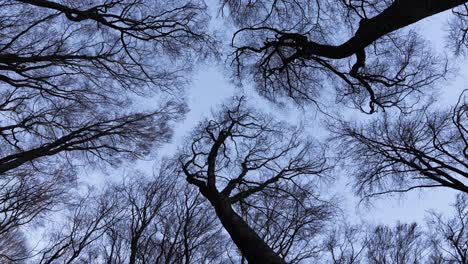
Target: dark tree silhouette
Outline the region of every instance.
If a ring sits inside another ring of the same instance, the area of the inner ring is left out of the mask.
[[[0,173],[4,173],[26,163],[30,164],[42,157],[52,156],[62,152],[83,151],[87,157],[94,156],[105,159],[111,153],[145,154],[152,144],[165,141],[170,134],[168,122],[179,117],[184,110],[181,104],[170,100],[148,112],[132,113],[130,104],[135,94],[148,95],[159,92],[179,89],[181,79],[179,75],[194,49],[198,50],[207,36],[191,29],[202,29],[206,16],[202,2],[174,2],[164,7],[153,1],[106,1],[94,6],[85,1],[75,1],[72,6],[53,1],[1,1],[2,20],[0,54],[0,79],[2,88],[0,102],[1,115],[1,146]],[[159,60],[151,59],[150,54],[160,54]],[[163,66],[170,59],[170,66]]]
[[[47,176],[45,177],[35,174],[31,174],[31,170],[25,170],[17,171],[17,175],[2,175],[0,183],[0,262],[2,262],[2,256],[14,263],[21,263],[30,256],[29,252],[31,244],[27,244],[28,238],[22,235],[22,231],[30,230],[27,225],[49,212],[49,210],[58,204],[62,204],[66,193],[73,187],[68,179],[62,179],[70,177],[70,172],[66,171],[71,167],[64,167],[51,171],[55,174],[51,177]]]
[[[449,27],[449,39],[451,40],[450,45],[456,54],[465,54],[468,47],[468,19],[467,21],[468,15],[468,4],[466,3],[452,11],[455,16],[453,18],[450,22]]]
[[[339,122],[331,126],[331,130],[340,141],[340,150],[352,164],[352,172],[355,176],[358,191],[365,195],[387,192],[402,192],[417,188],[426,188],[442,186],[464,192],[468,192],[467,182],[468,178],[468,107],[465,91],[460,97],[457,105],[448,110],[433,111],[428,106],[409,115],[402,115],[395,117],[387,114],[361,126],[347,122]]]
[[[228,15],[237,28],[232,37],[232,60],[237,76],[243,81],[253,79],[260,94],[275,102],[282,102],[288,97],[299,104],[311,102],[321,107],[323,98],[334,88],[337,100],[368,113],[387,112],[364,125],[341,121],[329,125],[344,159],[351,162],[358,192],[364,196],[442,186],[460,191],[452,219],[432,212],[425,230],[414,224],[398,223],[394,226],[345,225],[335,227],[336,206],[331,198],[319,193],[320,185],[333,166],[325,154],[325,146],[316,142],[300,128],[291,126],[248,106],[245,97],[236,97],[207,120],[200,123],[175,158],[164,160],[152,178],[136,172],[119,182],[107,183],[102,190],[77,188],[81,169],[114,166],[147,156],[172,137],[172,123],[182,119],[186,111],[183,93],[195,62],[217,53],[217,40],[210,35],[208,8],[203,0],[152,1],[148,0],[0,0],[0,263],[168,263],[332,263],[337,264],[380,263],[468,263],[466,194],[468,190],[468,111],[465,91],[452,109],[435,111],[430,105],[416,109],[420,99],[430,94],[430,88],[450,72],[449,61],[431,51],[425,40],[407,25],[452,9],[448,43],[456,55],[465,54],[468,47],[468,0],[338,0],[221,0],[221,12]],[[26,231],[35,223],[43,224],[45,234],[38,248],[30,248]],[[399,117],[388,109],[393,107],[398,109]],[[51,222],[39,222],[46,214]]]
[[[253,228],[264,241],[288,263],[303,263],[315,261],[322,251],[321,242],[322,236],[327,232],[327,226],[332,219],[335,212],[334,204],[330,203],[318,203],[316,198],[319,194],[313,194],[314,186],[305,184],[299,187],[280,184],[285,194],[277,194],[275,190],[267,191],[253,195],[239,203],[235,209],[240,213],[249,226]]]
[[[26,259],[27,260],[30,255],[29,248],[26,242],[25,236],[20,230],[14,230],[10,232],[4,232],[0,237],[0,261],[3,263],[16,263],[20,264],[27,263]]]
[[[173,160],[167,160],[153,177],[148,178],[141,174],[133,174],[122,183],[110,186],[101,194],[90,194],[72,204],[64,218],[58,218],[55,228],[47,228],[49,244],[36,259],[42,263],[227,263],[245,263],[246,255],[239,246],[241,258],[231,257],[237,254],[221,231],[218,216],[212,212],[210,206],[201,200],[198,191],[178,180]],[[433,212],[425,229],[413,224],[398,223],[394,226],[351,225],[348,221],[340,228],[331,231],[328,227],[336,225],[330,221],[330,209],[328,204],[308,206],[306,202],[297,200],[305,199],[304,189],[286,189],[283,181],[281,185],[283,195],[279,195],[273,190],[264,190],[246,198],[243,202],[232,205],[234,212],[239,212],[239,219],[262,240],[283,258],[292,263],[302,263],[306,262],[344,264],[383,263],[463,263],[467,251],[466,236],[466,197],[460,194],[455,205],[455,215],[447,219]],[[20,260],[27,259],[27,249],[6,247],[4,253],[9,259]],[[24,237],[16,233],[15,245],[24,245]],[[5,235],[0,242],[11,241],[12,236]]]
[[[275,121],[270,117],[246,106],[245,98],[241,97],[235,99],[227,105],[223,106],[213,119],[204,121],[195,129],[189,142],[180,158],[187,181],[191,184],[197,186],[203,196],[210,202],[222,224],[244,257],[251,263],[284,263],[285,259],[281,255],[288,252],[284,245],[275,244],[275,234],[268,234],[266,242],[260,235],[265,236],[261,230],[256,230],[242,216],[242,210],[236,210],[235,206],[258,207],[263,214],[274,214],[268,220],[284,221],[281,228],[285,228],[288,220],[279,218],[276,212],[268,212],[268,208],[262,208],[262,202],[257,202],[255,197],[259,195],[282,197],[286,203],[286,196],[301,203],[301,197],[294,197],[294,187],[308,194],[308,185],[314,180],[319,181],[321,176],[329,169],[322,148],[304,137],[300,130]],[[318,206],[319,210],[314,212],[314,217],[321,218],[320,214],[325,212]],[[286,235],[285,239],[295,239],[294,236]],[[275,232],[282,232],[277,225]],[[290,225],[302,225],[299,221]],[[269,227],[274,227],[275,223],[271,223]]]
[[[47,227],[48,239],[48,245],[41,251],[39,256],[33,259],[40,263],[107,263],[111,264],[136,263],[224,263],[226,256],[226,249],[227,239],[221,232],[221,226],[216,217],[202,200],[198,192],[186,184],[179,181],[173,163],[164,162],[153,177],[149,177],[137,172],[126,178],[123,183],[111,184],[102,192],[93,191],[70,206],[66,212],[61,213],[66,217],[53,225]]]
[[[341,225],[337,225],[332,229],[324,240],[323,254],[322,258],[330,263],[337,264],[357,264],[361,263],[365,256],[366,252],[367,241],[364,239],[365,235],[365,231],[362,225],[351,225],[346,222]]]
[[[407,224],[398,222],[395,226],[379,225],[374,227],[367,224],[351,225],[346,222],[339,228],[329,234],[328,238],[324,241],[325,246],[324,255],[321,259],[323,263],[346,264],[379,264],[383,263],[394,264],[414,264],[419,263],[442,264],[467,264],[468,248],[468,234],[466,227],[468,223],[467,202],[466,194],[458,194],[453,208],[454,214],[449,216],[443,216],[439,213],[431,212],[424,226],[415,223]]]
[[[118,197],[112,193],[106,193],[103,195],[97,195],[89,193],[83,197],[80,197],[76,202],[70,205],[68,213],[61,214],[65,217],[65,221],[57,221],[55,227],[48,227],[48,244],[40,253],[36,263],[46,264],[57,263],[80,263],[93,262],[93,259],[97,259],[93,251],[92,245],[101,238],[112,223],[118,220],[119,204]]]
[[[423,233],[416,223],[410,224],[404,224],[398,223],[393,229],[385,226],[377,226],[367,238],[367,256],[366,256],[368,263],[376,264],[381,263],[395,263],[410,264],[426,263],[424,260],[427,254],[428,247],[424,240]]]
[[[466,194],[458,194],[454,206],[454,214],[449,217],[445,217],[436,212],[432,212],[428,220],[430,244],[432,245],[431,260],[435,263],[450,263],[463,264],[468,263],[468,198]]]
[[[140,180],[132,180],[114,189],[118,193],[124,193],[121,202],[124,206],[120,213],[120,221],[110,227],[105,238],[105,244],[109,246],[104,253],[108,263],[221,263],[225,253],[222,245],[226,243],[224,237],[221,233],[221,227],[215,216],[207,207],[197,192],[192,188],[188,188],[186,184],[181,184],[175,176],[174,167],[166,163],[161,169],[157,176],[149,181],[140,175]]]
[[[168,141],[172,133],[171,124],[181,118],[186,111],[184,103],[178,98],[186,80],[185,76],[194,58],[206,55],[210,51],[204,48],[210,40],[206,33],[208,16],[203,1],[173,1],[164,4],[158,1],[129,1],[125,0],[81,1],[0,1],[0,222],[0,234],[30,222],[55,204],[73,185],[78,173],[78,165],[117,165],[121,161],[143,157],[151,152],[153,147]],[[143,96],[154,99],[152,107],[142,107],[136,112],[133,103],[137,98],[141,104]]]
[[[424,230],[415,223],[410,224],[398,223],[392,227],[384,225],[372,226],[366,224],[354,226],[345,226],[335,232],[325,241],[326,253],[324,259],[324,263],[345,264],[358,264],[362,263],[371,264],[379,264],[383,263],[394,264],[408,264],[429,263],[430,246],[425,236]]]
[[[428,92],[428,87],[445,75],[447,68],[445,63],[431,52],[417,33],[403,28],[425,18],[464,5],[466,1],[425,0],[407,1],[338,1],[318,0],[314,1],[274,0],[245,1],[241,0],[222,0],[223,10],[228,13],[239,28],[232,38],[232,45],[234,49],[233,62],[241,78],[245,77],[244,73],[252,74],[258,91],[272,101],[280,101],[283,96],[291,97],[295,102],[316,101],[320,93],[329,93],[328,87],[337,87],[337,100],[351,103],[363,111],[370,113],[393,106],[405,110],[414,102],[407,97],[420,97],[420,92]],[[457,51],[465,46],[466,20],[466,9],[456,8],[455,19],[451,24],[451,31],[457,43],[452,43]]]

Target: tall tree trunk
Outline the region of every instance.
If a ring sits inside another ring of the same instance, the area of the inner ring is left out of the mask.
[[[222,224],[231,237],[234,242],[245,258],[252,264],[281,264],[286,263],[281,257],[271,249],[244,220],[234,211],[231,204],[227,198],[218,196],[209,200],[215,209],[216,213]]]

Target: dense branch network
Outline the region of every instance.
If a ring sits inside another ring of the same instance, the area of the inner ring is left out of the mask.
[[[340,0],[221,0],[222,8],[238,28],[230,41],[234,51],[231,58],[242,81],[254,81],[259,92],[270,100],[280,102],[286,96],[301,104],[310,101],[322,106],[319,99],[335,86],[337,100],[368,113],[387,112],[362,126],[334,117],[329,126],[344,161],[350,161],[358,192],[365,197],[387,193],[442,186],[460,191],[455,206],[455,215],[448,219],[437,213],[432,213],[424,230],[414,223],[391,226],[336,224],[337,202],[323,193],[322,179],[329,175],[333,166],[324,146],[311,139],[302,128],[297,128],[248,106],[246,97],[236,97],[196,127],[177,157],[163,161],[151,177],[135,171],[121,182],[106,183],[101,190],[77,188],[81,169],[113,165],[147,156],[158,146],[171,138],[173,122],[180,120],[187,110],[181,96],[194,63],[216,52],[218,40],[210,35],[208,8],[203,0],[154,1],[128,0],[71,1],[67,0],[0,0],[0,262],[22,263],[30,260],[36,263],[281,263],[467,263],[468,123],[466,90],[452,109],[435,111],[430,105],[416,110],[420,99],[430,95],[430,88],[451,70],[448,59],[438,57],[409,25],[452,8],[449,26],[450,45],[456,54],[463,54],[468,46],[468,5],[466,0]],[[44,248],[30,249],[24,230],[47,216],[52,221],[45,223]],[[395,116],[390,107],[402,109]]]
[[[166,5],[153,1],[0,1],[0,223],[0,234],[16,234],[17,228],[37,219],[60,202],[75,187],[80,167],[93,165],[104,168],[106,164],[117,165],[123,161],[141,158],[151,153],[156,146],[168,141],[172,134],[171,124],[181,119],[186,111],[185,103],[180,98],[192,60],[199,55],[203,58],[210,50],[203,47],[210,40],[205,29],[207,20],[206,7],[202,1],[174,1]],[[143,97],[152,98],[154,104],[150,107],[135,109],[134,102],[142,103]]]
[[[428,106],[410,115],[402,115],[396,118],[386,115],[375,120],[363,126],[359,126],[348,122],[340,122],[332,126],[332,131],[340,141],[342,151],[346,154],[345,158],[354,164],[354,173],[356,177],[358,189],[365,194],[375,194],[374,192],[406,191],[417,188],[425,188],[442,186],[468,193],[468,143],[467,139],[468,131],[468,117],[466,95],[466,91],[460,95],[457,105],[449,110],[441,111],[430,110]]]
[[[419,36],[412,31],[405,32],[402,28],[439,13],[463,5],[467,1],[424,1],[287,1],[271,1],[265,0],[249,5],[241,1],[224,1],[230,13],[241,29],[234,33],[232,44],[234,49],[233,62],[242,79],[246,77],[242,72],[251,73],[260,93],[274,101],[278,101],[278,96],[288,96],[298,103],[309,101],[316,101],[326,86],[334,86],[337,90],[337,100],[345,102],[352,102],[354,106],[368,113],[374,113],[380,108],[397,107],[403,110],[409,109],[414,101],[409,99],[426,90],[445,75],[448,69],[442,58],[437,58],[426,46]],[[455,35],[463,27],[459,25],[452,27]],[[346,35],[351,32],[350,37],[344,40],[340,35]],[[463,12],[459,11],[456,16],[461,17]],[[249,19],[240,19],[245,15]]]
[[[323,151],[311,141],[305,139],[299,130],[289,127],[246,107],[245,99],[241,97],[234,100],[217,114],[215,119],[203,122],[193,134],[193,140],[185,149],[180,159],[183,165],[183,171],[188,182],[198,187],[201,193],[210,201],[223,225],[243,255],[251,263],[281,263],[285,261],[288,250],[280,245],[275,246],[275,234],[271,234],[270,240],[266,241],[259,237],[258,231],[249,226],[249,222],[241,217],[242,211],[246,208],[262,213],[268,212],[268,208],[262,208],[261,197],[270,197],[267,201],[272,202],[271,197],[277,197],[284,202],[291,198],[291,205],[297,202],[302,213],[307,212],[302,225],[297,222],[289,222],[286,218],[281,226],[299,224],[298,228],[291,226],[292,231],[318,224],[329,216],[326,206],[313,206],[309,203],[313,186],[304,182],[306,177],[320,177],[329,169]],[[280,206],[275,213],[271,211],[267,221],[281,220]],[[295,239],[293,234],[290,243],[283,244],[290,247]],[[234,209],[235,204],[239,206],[238,211]]]

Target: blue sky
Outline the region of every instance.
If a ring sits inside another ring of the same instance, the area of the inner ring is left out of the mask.
[[[164,146],[157,153],[157,157],[149,157],[148,160],[130,164],[116,170],[109,170],[106,177],[92,177],[102,172],[86,172],[86,177],[82,177],[83,181],[95,186],[98,182],[102,183],[109,179],[118,180],[124,175],[136,169],[150,173],[159,158],[172,155],[182,143],[192,128],[205,118],[209,117],[212,111],[232,96],[241,92],[248,95],[249,101],[259,108],[270,112],[281,119],[298,123],[313,124],[318,124],[320,116],[304,112],[293,107],[282,109],[271,105],[265,100],[256,95],[252,87],[248,84],[241,88],[234,86],[229,80],[229,71],[224,64],[224,60],[217,64],[200,64],[196,70],[187,90],[187,102],[190,110],[183,122],[176,124],[174,129],[175,133],[172,143]],[[450,213],[450,205],[454,200],[456,192],[445,188],[416,191],[411,192],[404,195],[384,196],[372,200],[372,204],[359,204],[360,199],[352,193],[352,181],[344,171],[337,171],[336,177],[337,181],[335,187],[324,191],[342,196],[341,206],[345,211],[345,216],[351,219],[360,220],[376,224],[393,224],[397,221],[408,222],[420,222],[424,220],[428,210],[433,210],[443,213]],[[468,78],[468,59],[459,56],[456,63],[458,75],[440,85],[437,106],[448,107],[455,104],[461,91],[467,88]],[[445,33],[444,28],[448,20],[449,12],[427,18],[411,27],[427,38],[435,51],[446,53],[448,57],[452,56],[444,43]],[[228,40],[230,28],[219,18],[214,18],[213,28],[224,31]],[[315,125],[307,127],[308,132],[319,138],[327,137],[324,130]],[[142,105],[151,106],[151,101],[142,103]],[[216,17],[216,10],[212,8],[212,14]],[[345,107],[341,111],[347,111]]]
[[[359,199],[352,194],[351,186],[342,183],[347,181],[342,179],[339,183],[340,187],[333,190],[339,193],[346,193],[342,204],[350,217],[374,223],[381,223],[392,224],[398,221],[408,222],[415,221],[423,221],[428,210],[434,210],[447,213],[450,209],[450,205],[454,200],[456,192],[445,188],[420,191],[414,191],[404,195],[384,196],[373,200],[371,205],[358,205]],[[196,73],[188,91],[187,97],[190,110],[184,122],[177,125],[173,144],[164,148],[163,153],[169,153],[176,149],[191,128],[204,118],[209,116],[211,111],[232,95],[237,94],[241,90],[229,82],[226,70],[219,65],[201,65]],[[426,19],[412,26],[418,32],[427,38],[435,51],[443,51],[448,56],[453,56],[445,46],[444,38],[446,37],[444,29],[450,12],[446,12]],[[438,106],[447,107],[454,104],[462,90],[468,87],[464,84],[468,83],[468,60],[464,58],[457,58],[458,75],[447,81],[439,87]],[[248,83],[242,89],[258,107],[265,108],[273,112],[281,119],[299,122],[305,119],[309,120],[317,117],[302,113],[299,109],[290,108],[286,110],[272,107],[264,100],[255,95]],[[221,27],[221,22],[214,27]],[[316,126],[312,130],[317,131]]]

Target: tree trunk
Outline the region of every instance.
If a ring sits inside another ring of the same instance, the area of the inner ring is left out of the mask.
[[[219,196],[214,199],[210,199],[211,204],[214,206],[216,213],[222,224],[244,257],[252,264],[282,264],[286,262],[265,243],[256,233],[233,209],[228,199]]]
[[[393,4],[379,14],[372,18],[366,20],[362,20],[354,36],[344,43],[337,46],[325,45],[309,41],[302,51],[308,56],[315,55],[335,59],[345,58],[353,55],[362,50],[381,37],[391,32],[405,27],[421,20],[425,18],[453,8],[468,2],[467,0],[396,0]]]

